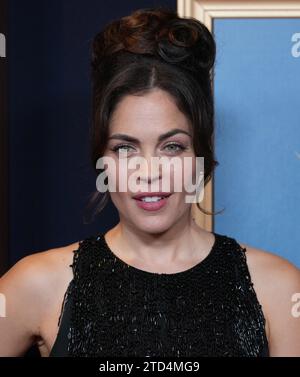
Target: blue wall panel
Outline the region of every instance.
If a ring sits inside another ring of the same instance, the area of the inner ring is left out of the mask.
[[[300,89],[300,57],[296,57],[294,51],[298,49],[295,43],[296,33],[300,33],[300,19],[251,19],[214,19],[214,33],[217,43],[217,59],[215,71],[216,127],[216,150],[217,158],[220,163],[215,174],[215,211],[225,207],[225,213],[215,216],[215,231],[231,235],[244,243],[273,252],[286,258],[300,266]]]

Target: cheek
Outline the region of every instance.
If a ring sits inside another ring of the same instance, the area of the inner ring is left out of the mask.
[[[125,168],[123,163],[124,162],[114,158],[110,160],[111,162],[108,166],[106,170],[107,178],[108,176],[109,191],[112,193],[123,193],[127,191],[128,172],[127,171],[126,166]]]
[[[123,192],[112,192],[114,193],[110,193],[111,200],[118,209],[120,210],[126,205],[128,198],[128,194]]]
[[[171,165],[170,172],[164,176],[166,181],[170,180],[171,186],[172,191],[185,193],[187,189],[193,184],[194,178],[196,174],[196,168],[195,157],[190,156],[177,160],[175,163]]]

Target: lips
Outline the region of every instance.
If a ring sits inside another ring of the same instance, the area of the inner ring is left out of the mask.
[[[170,196],[173,193],[167,192],[151,192],[147,193],[145,192],[141,192],[143,193],[139,193],[134,196],[133,195],[133,199],[142,201],[142,198],[147,197],[155,197],[153,196],[161,197],[165,198]]]
[[[160,193],[156,193],[155,196],[162,196],[161,199],[152,201],[148,201],[142,200],[142,198],[146,196],[150,196],[148,192],[148,195],[140,194],[136,197],[141,199],[135,199],[135,204],[136,204],[138,208],[142,209],[144,211],[149,211],[151,212],[156,211],[160,213],[159,209],[160,210],[163,210],[164,207],[168,208],[167,203],[168,205],[169,199],[171,195],[170,193]]]

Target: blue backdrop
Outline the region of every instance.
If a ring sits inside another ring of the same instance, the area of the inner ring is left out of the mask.
[[[300,57],[296,57],[295,33],[300,33],[300,19],[214,19],[214,33],[217,43],[217,60],[215,72],[216,128],[216,154],[220,163],[215,174],[215,210],[225,207],[225,213],[215,217],[215,231],[232,235],[244,243],[273,252],[288,259],[300,267],[300,223],[299,219],[300,203]]]

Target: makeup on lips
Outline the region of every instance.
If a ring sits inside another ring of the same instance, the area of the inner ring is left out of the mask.
[[[139,193],[134,196],[133,199],[135,200],[138,207],[148,211],[156,211],[162,208],[166,205],[168,200],[172,193],[162,192],[148,192],[150,193],[142,192],[144,193]]]

